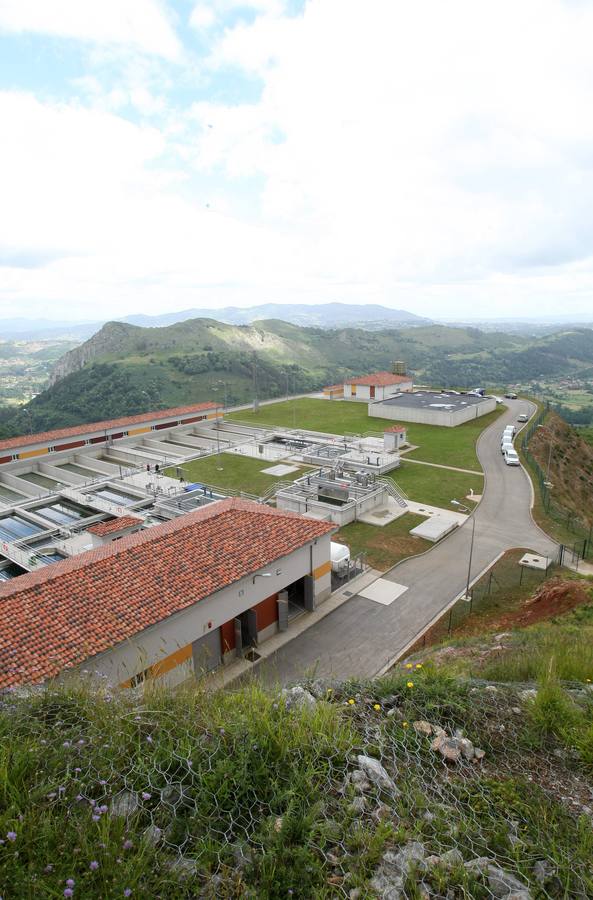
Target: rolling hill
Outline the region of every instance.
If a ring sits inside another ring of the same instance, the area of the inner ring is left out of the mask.
[[[395,358],[405,360],[417,381],[441,387],[467,388],[480,384],[501,386],[527,379],[587,372],[593,370],[593,329],[574,329],[536,339],[469,328],[452,328],[440,325],[370,331],[359,328],[305,327],[273,319],[249,325],[232,325],[212,319],[198,318],[158,328],[145,328],[121,322],[107,323],[98,333],[60,359],[54,368],[50,387],[28,404],[35,430],[134,413],[149,408],[161,408],[218,396],[222,400],[225,388],[229,404],[311,391],[348,376],[387,368]],[[0,416],[0,435],[9,436],[23,431],[23,415],[4,411]]]

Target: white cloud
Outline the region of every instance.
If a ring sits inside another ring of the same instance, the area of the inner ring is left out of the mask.
[[[132,71],[115,86],[94,73],[81,82],[90,110],[73,101],[45,105],[30,95],[7,93],[0,102],[5,139],[0,146],[0,243],[13,267],[2,271],[4,295],[11,303],[107,303],[112,313],[270,300],[333,300],[389,302],[431,315],[548,313],[562,296],[564,309],[590,310],[593,296],[593,133],[593,62],[588,39],[593,30],[593,6],[552,0],[501,1],[489,6],[470,0],[426,0],[407,4],[384,0],[308,0],[303,15],[287,15],[276,0],[256,0],[254,21],[218,30],[208,58],[183,71],[183,101],[164,104],[154,72]],[[205,30],[243,2],[222,0],[194,6],[191,24]],[[234,101],[231,90],[238,70],[263,84],[260,100]],[[190,101],[191,85],[213,78],[212,100]],[[150,117],[151,127],[139,127],[123,117],[131,107]],[[5,21],[6,0],[0,0],[0,22]]]
[[[0,0],[0,31],[15,32],[33,32],[88,41],[95,43],[110,43],[136,46],[146,52],[170,59],[178,58],[180,51],[180,45],[169,20],[158,0],[50,0]]]

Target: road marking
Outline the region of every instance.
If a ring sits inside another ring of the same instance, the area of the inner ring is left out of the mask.
[[[379,578],[367,587],[360,591],[359,595],[365,598],[381,604],[387,606],[392,603],[408,590],[407,586],[398,584],[383,578]]]

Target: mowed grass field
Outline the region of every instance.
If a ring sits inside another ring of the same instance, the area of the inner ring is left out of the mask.
[[[335,434],[361,434],[367,432],[382,432],[384,428],[394,424],[394,420],[368,417],[366,403],[353,401],[331,401],[318,399],[303,398],[261,406],[256,414],[251,410],[245,410],[229,415],[230,419],[265,426],[273,425],[298,428]],[[476,470],[480,470],[475,448],[477,439],[482,431],[498,418],[504,408],[501,404],[494,412],[453,428],[407,423],[409,443],[418,445],[418,449],[411,452],[411,457],[430,462]]]
[[[183,463],[184,481],[202,483],[234,491],[243,491],[258,496],[262,495],[268,487],[280,480],[293,480],[303,474],[305,470],[301,469],[281,478],[277,476],[264,474],[260,470],[274,466],[274,462],[222,452],[220,456],[216,455]],[[170,477],[176,477],[175,466],[165,471]]]
[[[366,551],[368,564],[379,571],[385,571],[403,559],[421,553],[433,545],[429,541],[409,535],[410,530],[425,521],[424,517],[405,512],[403,516],[383,527],[357,522],[345,526],[339,530],[335,537],[336,542],[347,544],[353,557],[361,551]]]
[[[408,496],[413,501],[456,511],[449,501],[455,498],[472,509],[472,502],[465,499],[470,493],[471,488],[477,494],[481,494],[484,486],[483,476],[470,474],[403,461],[400,466],[388,475]]]

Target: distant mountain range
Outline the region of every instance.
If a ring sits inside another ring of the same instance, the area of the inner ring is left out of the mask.
[[[324,304],[264,304],[247,308],[229,307],[218,309],[189,309],[152,316],[139,314],[115,320],[143,327],[162,327],[197,318],[215,319],[226,324],[239,325],[248,325],[260,320],[276,319],[305,327],[337,328],[350,326],[370,330],[392,327],[410,327],[430,324],[430,320],[406,311],[372,304],[353,305],[336,302]],[[0,338],[10,339],[55,338],[60,337],[86,340],[101,329],[106,321],[84,322],[51,321],[46,319],[34,320],[20,318],[0,320]]]

